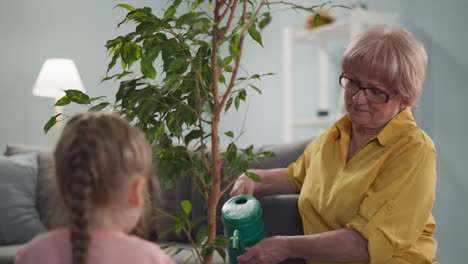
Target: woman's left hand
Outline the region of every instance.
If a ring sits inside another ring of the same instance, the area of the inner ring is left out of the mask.
[[[248,248],[246,252],[242,255],[237,258],[238,264],[273,264],[278,263],[288,258],[288,245],[285,237],[279,236],[276,236],[264,239],[252,247]]]

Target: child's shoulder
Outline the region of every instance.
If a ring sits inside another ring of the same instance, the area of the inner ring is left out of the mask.
[[[66,229],[57,229],[59,230],[54,230],[38,234],[38,235],[34,237],[31,241],[26,244],[24,248],[28,248],[41,247],[47,248],[50,244],[63,244],[64,241],[68,241],[69,239],[69,231]]]
[[[122,256],[122,259],[129,255],[130,251],[133,259],[138,259],[142,262],[147,261],[155,261],[155,263],[170,264],[175,263],[158,245],[152,242],[143,239],[133,235],[129,235],[121,232],[109,231],[102,230],[100,231],[93,231],[92,236],[95,240],[96,245],[101,244],[106,246],[106,250],[112,251],[115,256],[116,252],[125,252],[126,256]]]
[[[59,230],[55,230],[39,234],[30,241],[23,247],[19,251],[16,257],[16,263],[32,263],[36,262],[47,261],[50,263],[55,263],[51,260],[61,256],[56,255],[59,253],[63,254],[68,251],[70,246],[69,239],[69,232],[63,228]]]

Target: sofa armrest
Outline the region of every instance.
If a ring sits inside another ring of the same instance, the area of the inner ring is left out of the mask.
[[[299,194],[289,194],[287,195],[271,195],[265,196],[261,199],[261,203],[263,214],[265,233],[267,237],[279,235],[286,235],[290,236],[297,235],[303,235],[303,230],[302,223],[298,208],[298,202]]]
[[[287,195],[272,195],[264,196],[260,201],[263,212],[264,228],[266,237],[276,236],[279,235],[288,236],[303,235],[303,228],[301,219],[298,208],[298,202],[299,194],[289,194]],[[280,263],[283,264],[304,264],[306,260],[298,259],[288,259]]]
[[[14,264],[15,262],[16,255],[20,248],[24,246],[25,245],[1,245],[0,248],[0,264]]]

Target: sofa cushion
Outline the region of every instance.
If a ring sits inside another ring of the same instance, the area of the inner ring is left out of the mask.
[[[28,241],[40,232],[45,231],[44,227],[40,221],[35,206],[35,190],[37,178],[37,155],[32,153],[6,157],[4,156],[0,157],[0,213],[0,244],[3,245],[24,243]]]
[[[37,153],[38,157],[38,179],[36,189],[36,207],[41,221],[48,230],[63,226],[65,222],[65,217],[66,215],[64,209],[60,206],[58,197],[58,190],[55,177],[55,165],[53,155],[53,148],[22,145],[7,145],[5,155],[8,156],[23,153]]]
[[[7,246],[1,246],[0,249],[0,264],[14,264],[15,262],[16,255],[17,253],[24,245],[9,245]]]

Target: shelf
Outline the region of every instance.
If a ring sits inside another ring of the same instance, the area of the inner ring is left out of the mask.
[[[298,118],[294,119],[294,125],[297,127],[328,127],[334,123],[342,117],[341,115],[335,115],[333,116],[316,117],[308,118]]]
[[[341,39],[348,39],[350,35],[350,20],[339,20],[329,24],[323,25],[309,31],[302,31],[293,33],[293,37],[296,41],[306,43],[319,45],[323,43],[326,43],[330,41]]]

